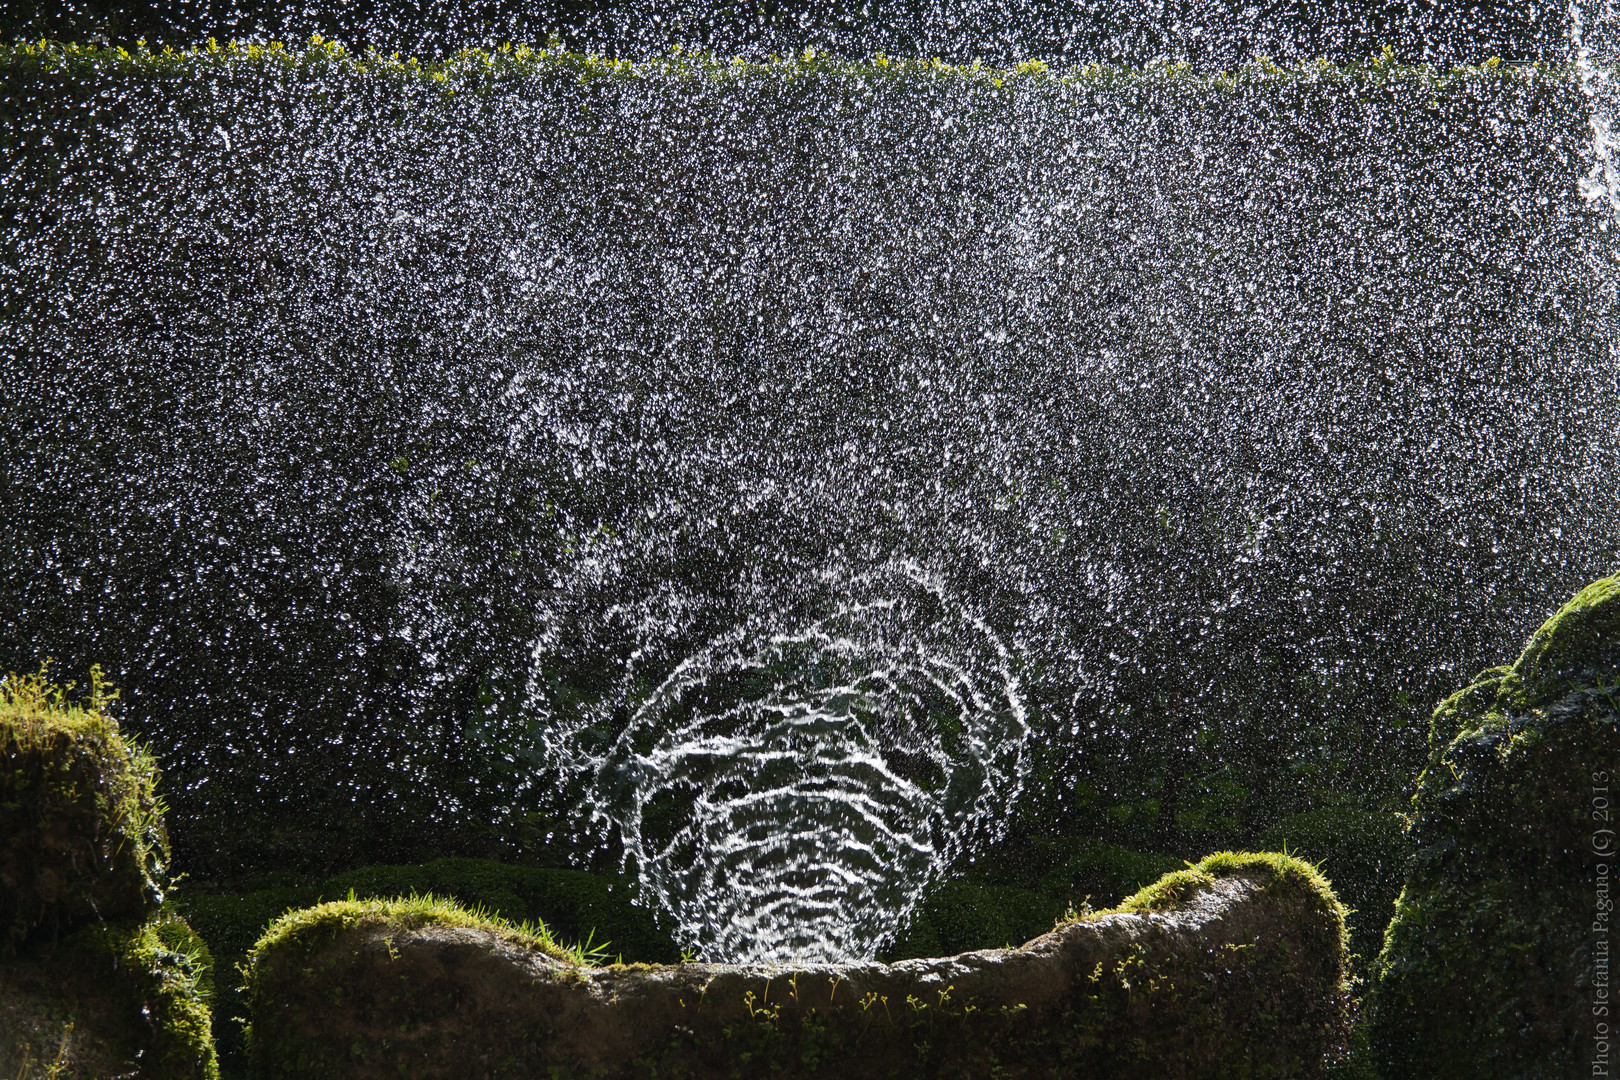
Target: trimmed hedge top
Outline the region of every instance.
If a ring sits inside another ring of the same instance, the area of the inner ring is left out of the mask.
[[[802,55],[755,60],[674,49],[668,54],[635,61],[567,50],[555,44],[541,48],[509,44],[493,49],[465,49],[439,62],[376,52],[354,53],[316,34],[304,46],[214,41],[183,50],[114,47],[43,41],[0,46],[0,69],[60,73],[140,73],[181,76],[213,71],[278,71],[313,76],[366,76],[441,87],[448,93],[566,75],[583,83],[607,79],[699,80],[716,83],[767,80],[790,82],[818,76],[878,82],[952,82],[994,89],[1051,86],[1239,89],[1245,86],[1279,84],[1366,85],[1415,84],[1439,92],[1460,84],[1486,80],[1519,83],[1568,83],[1572,71],[1567,65],[1507,64],[1494,57],[1479,64],[1442,69],[1399,62],[1391,49],[1360,63],[1318,62],[1284,68],[1263,57],[1236,70],[1203,73],[1182,62],[1135,69],[1098,64],[1060,68],[1035,58],[1004,67],[981,63],[953,64],[937,59],[874,57],[852,60],[807,49]]]

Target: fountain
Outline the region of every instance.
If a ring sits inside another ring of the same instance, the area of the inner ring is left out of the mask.
[[[977,842],[1004,827],[1022,786],[1028,725],[1008,652],[980,620],[971,619],[915,567],[896,567],[824,583],[836,606],[826,617],[786,632],[769,621],[731,631],[681,663],[640,705],[604,755],[592,761],[591,805],[619,831],[647,892],[675,917],[691,950],[730,960],[850,959],[870,956],[891,937],[929,885]],[[552,731],[548,744],[572,747],[579,733]]]
[[[182,55],[28,45],[6,52],[0,353],[7,388],[0,665],[30,670],[41,653],[105,664],[165,766],[179,861],[204,879],[488,852],[628,872],[694,955],[718,962],[868,962],[893,942],[933,888],[991,862],[995,843],[1104,836],[1135,849],[1193,854],[1248,842],[1280,819],[1323,806],[1392,814],[1426,756],[1427,706],[1522,638],[1552,603],[1620,561],[1620,414],[1614,333],[1614,11],[1575,7],[1579,84],[1556,65],[1489,62],[1448,70],[1463,40],[1317,63],[1301,43],[1363,44],[1364,26],[1263,43],[1235,20],[1136,19],[1108,43],[1060,32],[1048,61],[995,58],[1014,37],[950,38],[952,12],[936,11],[859,50],[839,27],[753,26],[734,57],[711,51],[721,31],[642,22],[613,57],[538,42],[405,60],[333,44],[213,43]]]

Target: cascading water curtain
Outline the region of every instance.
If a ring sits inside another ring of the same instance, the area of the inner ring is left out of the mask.
[[[1597,215],[1597,233],[1590,246],[1589,259],[1612,306],[1620,276],[1620,169],[1620,75],[1620,10],[1612,0],[1597,3],[1573,3],[1570,8],[1572,44],[1578,76],[1591,108],[1591,165],[1581,182],[1582,193]],[[1620,333],[1610,340],[1612,353],[1620,358]]]

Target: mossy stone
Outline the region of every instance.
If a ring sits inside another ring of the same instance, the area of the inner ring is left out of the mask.
[[[1537,631],[1513,667],[1491,669],[1438,707],[1431,730],[1431,754],[1414,799],[1414,860],[1385,940],[1369,1005],[1369,1039],[1373,1060],[1387,1080],[1493,1077],[1503,1080],[1589,1075],[1591,1036],[1588,1000],[1592,991],[1597,830],[1614,826],[1593,816],[1611,811],[1620,737],[1620,576],[1587,587]]]
[[[631,881],[569,869],[534,867],[473,858],[439,858],[418,866],[369,866],[335,876],[323,883],[318,892],[327,901],[343,899],[352,891],[356,899],[379,899],[420,894],[443,896],[516,922],[542,921],[551,935],[561,941],[606,946],[606,954],[630,962],[669,962],[679,959],[679,949],[650,909],[633,903]]]
[[[213,1032],[222,1070],[228,1075],[240,1075],[245,1068],[242,1026],[247,1009],[241,990],[241,971],[255,942],[272,922],[288,911],[318,903],[320,890],[310,885],[278,884],[237,891],[209,891],[184,886],[172,895],[169,902],[208,944],[216,963],[217,974],[213,1018]]]
[[[176,913],[159,909],[167,883],[168,840],[163,825],[156,761],[122,735],[104,707],[115,697],[94,667],[89,701],[77,705],[66,699],[70,687],[55,687],[40,673],[0,680],[0,1076],[49,1076],[64,1080],[210,1080],[218,1075],[211,1028],[212,958],[206,945]]]
[[[280,918],[254,948],[249,968],[252,1076],[357,1080],[382,1077],[757,1080],[784,1077],[884,1080],[1160,1080],[1197,1077],[1296,1080],[1316,1076],[1343,1051],[1348,1018],[1343,911],[1327,881],[1308,864],[1283,855],[1220,853],[1168,876],[1113,911],[1076,916],[1022,947],[895,964],[591,966],[522,930],[431,898],[330,902]]]
[[[102,706],[111,699],[93,668],[95,683],[88,705],[73,705],[41,675],[7,678],[0,685],[0,956],[35,938],[57,936],[89,924],[148,916],[161,902],[169,849],[156,790],[158,771],[151,756],[124,737]]]
[[[1620,671],[1620,574],[1594,582],[1579,593],[1533,635],[1517,662],[1502,675],[1503,704],[1522,709],[1537,708],[1604,678],[1612,680]]]
[[[62,1080],[214,1080],[219,1076],[212,1038],[210,1007],[213,989],[212,959],[204,942],[175,914],[161,913],[152,919],[87,926],[54,942],[35,943],[0,963],[0,1076],[50,1076]]]
[[[1402,888],[1411,851],[1404,817],[1392,812],[1349,807],[1326,807],[1286,817],[1261,834],[1261,845],[1269,850],[1286,850],[1319,866],[1347,907],[1352,953],[1369,963],[1382,949],[1384,932],[1392,916],[1395,902]]]
[[[348,898],[365,901],[428,895],[442,897],[515,923],[541,921],[549,934],[566,943],[606,944],[605,955],[631,962],[666,962],[678,959],[680,951],[649,910],[631,903],[631,882],[570,869],[542,868],[471,858],[440,858],[421,865],[376,865],[346,871],[321,882],[303,882],[285,875],[244,888],[188,887],[177,892],[170,901],[208,942],[222,972],[213,1025],[223,1069],[229,1074],[246,1068],[242,1023],[249,1009],[237,974],[246,963],[251,949],[272,923],[290,911]]]

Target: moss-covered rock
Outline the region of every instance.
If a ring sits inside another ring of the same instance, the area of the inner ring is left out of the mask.
[[[1370,963],[1378,954],[1404,880],[1411,849],[1403,816],[1391,812],[1349,807],[1328,807],[1289,816],[1262,833],[1261,844],[1268,849],[1289,851],[1317,865],[1332,882],[1336,893],[1347,904],[1352,954],[1363,959],[1357,964]]]
[[[1439,706],[1433,717],[1430,759],[1414,797],[1416,855],[1387,934],[1370,1003],[1369,1034],[1373,1057],[1387,1080],[1493,1077],[1503,1080],[1589,1075],[1593,1036],[1588,1000],[1592,995],[1599,897],[1594,878],[1607,829],[1620,747],[1620,576],[1587,587],[1537,631],[1513,667],[1491,669]]]
[[[161,901],[169,849],[156,790],[157,770],[152,757],[123,736],[103,708],[115,696],[101,682],[99,669],[92,669],[91,696],[83,706],[66,700],[66,688],[51,686],[43,673],[0,680],[0,956],[42,936],[56,936],[85,925],[149,915]]]
[[[605,946],[606,955],[630,962],[671,962],[679,958],[680,950],[649,908],[634,904],[631,880],[597,875],[571,869],[530,867],[474,858],[440,858],[418,866],[370,866],[329,878],[319,889],[324,900],[342,899],[352,893],[356,899],[388,898],[413,894],[431,894],[453,899],[466,906],[480,908],[514,922],[540,921],[557,940]]]
[[[154,759],[123,737],[104,707],[115,697],[94,667],[89,701],[76,705],[44,673],[0,681],[0,1076],[156,1080],[204,1080],[218,1075],[211,1033],[212,961],[206,945],[176,913],[159,910],[166,884],[167,844]]]
[[[151,919],[85,927],[57,941],[32,944],[0,963],[0,1077],[52,1076],[59,1080],[108,1080],[117,1076],[151,1080],[210,1080],[218,1075],[211,1031],[212,960],[205,944],[177,915],[161,914]]]
[[[175,893],[170,902],[210,945],[221,972],[214,1016],[214,1031],[222,1068],[229,1076],[241,1072],[245,1062],[241,1025],[248,1015],[239,972],[253,946],[273,922],[289,911],[341,899],[373,900],[415,895],[437,895],[517,924],[532,922],[545,925],[547,936],[572,945],[585,942],[627,962],[663,962],[677,960],[680,950],[648,909],[631,903],[631,881],[567,869],[530,867],[469,858],[443,858],[420,865],[363,866],[316,883],[286,875],[254,881],[244,887],[190,886]]]
[[[245,1067],[245,1050],[241,1028],[246,1016],[246,1003],[241,993],[242,969],[253,946],[272,922],[288,911],[318,903],[321,895],[319,887],[293,881],[272,883],[260,882],[258,887],[225,890],[193,886],[183,887],[172,895],[169,902],[207,943],[217,965],[212,1026],[222,1072],[228,1076],[239,1076]]]
[[[344,901],[290,914],[277,922],[254,949],[249,975],[254,1077],[633,1077],[1110,1077],[1310,1077],[1341,1049],[1347,1024],[1343,911],[1326,882],[1307,864],[1284,856],[1223,854],[1171,875],[1116,910],[1077,917],[1018,949],[990,950],[941,959],[788,968],[700,964],[591,967],[536,933],[434,901]]]

